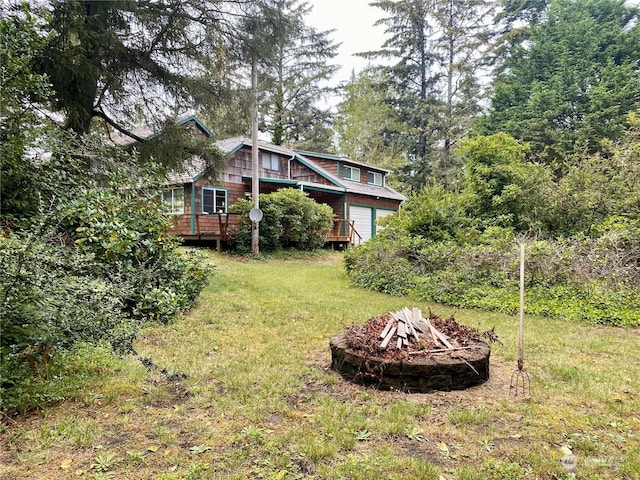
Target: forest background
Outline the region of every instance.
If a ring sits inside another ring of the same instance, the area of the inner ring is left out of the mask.
[[[4,2],[0,21],[2,177],[1,248],[2,341],[2,391],[19,392],[20,406],[39,402],[29,387],[33,371],[44,370],[55,355],[82,342],[108,341],[126,352],[144,321],[169,321],[190,306],[206,283],[209,267],[177,250],[177,241],[164,234],[168,216],[156,199],[166,173],[197,155],[206,161],[211,178],[224,167],[224,158],[211,144],[203,143],[176,126],[175,118],[188,111],[197,114],[221,138],[251,132],[251,66],[257,66],[260,134],[274,143],[298,149],[334,153],[392,170],[390,183],[410,197],[399,215],[388,219],[382,234],[347,255],[347,270],[354,283],[392,293],[416,292],[429,301],[511,311],[517,242],[527,243],[530,274],[528,308],[535,313],[617,325],[640,325],[640,124],[638,120],[640,41],[637,7],[620,0],[380,0],[370,4],[380,11],[385,43],[362,54],[371,64],[342,85],[332,84],[337,48],[330,31],[319,31],[308,24],[309,5],[297,0],[52,1]],[[136,150],[119,149],[107,140],[116,132],[138,141]],[[135,135],[134,128],[147,124],[164,133],[149,140]],[[320,100],[339,95],[335,109]]]

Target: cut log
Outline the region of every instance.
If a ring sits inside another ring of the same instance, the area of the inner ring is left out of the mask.
[[[419,318],[421,319],[414,320],[413,325],[417,330],[424,333],[428,333],[429,332],[429,328],[427,322],[424,318]]]
[[[408,334],[415,336],[413,337],[417,339],[418,339],[418,335],[413,321],[411,321],[408,325],[409,329]]]
[[[402,322],[407,323],[407,319],[403,312],[404,311],[400,311],[392,313],[392,315],[398,322]]]
[[[405,307],[402,310],[402,314],[408,323],[412,321],[412,312],[409,308]]]
[[[398,328],[397,333],[399,337],[406,338],[407,334],[406,330],[406,326],[404,322],[398,322]]]

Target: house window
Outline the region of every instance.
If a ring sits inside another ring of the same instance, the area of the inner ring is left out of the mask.
[[[172,187],[165,191],[162,198],[164,203],[168,206],[171,214],[184,214],[184,187],[180,186],[181,187]]]
[[[209,187],[202,187],[202,213],[210,214],[217,213],[227,213],[227,192],[225,189]]]
[[[343,168],[344,173],[343,176],[345,180],[350,180],[358,182],[360,182],[360,169],[358,168],[345,165]]]
[[[276,154],[268,152],[262,152],[262,165],[264,169],[279,171],[280,167],[279,156]]]
[[[369,171],[367,173],[367,183],[372,185],[381,186],[382,186],[382,182],[383,178],[381,173],[377,172]]]

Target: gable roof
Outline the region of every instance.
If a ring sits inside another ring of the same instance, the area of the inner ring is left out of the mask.
[[[342,161],[371,168],[388,174],[388,170],[328,154],[323,154],[312,152],[295,151],[283,146],[273,144],[259,139],[258,144],[259,149],[287,156],[301,163],[311,170],[323,177],[336,187],[336,191],[372,196],[402,201],[406,200],[406,197],[388,186],[380,186],[365,184],[357,182],[345,181],[319,165],[303,153],[316,157]],[[252,143],[251,139],[246,137],[235,137],[217,141],[218,148],[224,152],[231,155],[243,147],[251,147]],[[311,185],[307,182],[298,182],[299,185]]]
[[[336,155],[317,152],[305,151],[297,150],[296,152],[302,155],[309,157],[315,157],[323,159],[332,160],[338,162],[342,162],[377,171],[387,173],[391,173],[391,170],[386,169],[378,166],[350,159],[350,158],[338,156]]]
[[[316,163],[309,157],[324,158],[361,166],[383,172],[389,173],[389,170],[329,154],[325,154],[313,152],[296,151],[280,145],[276,145],[259,139],[257,147],[261,150],[282,155],[300,163],[325,179],[333,186],[329,189],[339,192],[350,193],[402,201],[406,200],[406,197],[388,186],[378,186],[343,180]],[[190,183],[199,179],[204,173],[204,162],[199,157],[195,157],[178,172],[172,172],[167,176],[170,184]],[[220,151],[230,156],[244,147],[252,147],[252,141],[249,137],[239,136],[215,141],[216,145]],[[193,121],[208,137],[213,138],[212,134],[194,115],[181,120],[180,125]],[[303,186],[314,186],[310,182],[291,180],[292,185]],[[323,189],[327,189],[327,185],[323,185]]]

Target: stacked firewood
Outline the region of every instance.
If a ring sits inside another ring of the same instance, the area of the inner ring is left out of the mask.
[[[380,349],[388,349],[395,335],[396,339],[395,346],[397,349],[408,348],[422,345],[426,343],[433,344],[443,350],[452,350],[457,349],[442,332],[435,328],[428,318],[424,318],[420,309],[416,308],[410,309],[406,307],[397,312],[391,312],[391,317],[380,334],[381,343],[380,344]]]

